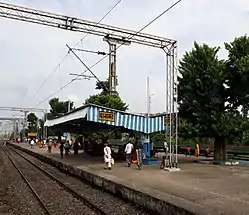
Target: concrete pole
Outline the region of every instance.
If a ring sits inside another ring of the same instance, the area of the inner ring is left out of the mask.
[[[150,97],[150,93],[149,82],[149,77],[147,77],[147,115],[149,118],[150,112],[150,101],[151,103],[150,99],[151,101]]]
[[[23,128],[23,143],[25,141],[26,137],[25,130],[26,132],[27,122],[27,115],[28,111],[24,111],[24,115]]]
[[[72,111],[71,110],[71,107],[70,106],[71,102],[69,98],[68,103],[68,112]]]
[[[43,126],[43,139],[47,139],[47,126]],[[47,117],[47,111],[45,111],[44,114],[44,124],[45,124]]]

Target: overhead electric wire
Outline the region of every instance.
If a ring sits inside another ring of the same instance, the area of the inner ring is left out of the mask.
[[[70,46],[66,45],[69,49],[69,51],[71,51],[74,55],[86,68],[93,76],[100,84],[101,82],[100,80],[91,70],[83,61],[84,60],[80,60],[82,59],[74,52]],[[74,79],[77,80],[77,79],[78,78]],[[79,78],[79,75],[78,76]]]
[[[55,92],[51,94],[43,100],[36,105],[35,107],[36,107],[43,103],[62,90],[71,84],[71,83],[79,78],[86,72],[90,70],[88,69],[91,69],[101,62],[111,54],[111,52],[108,53],[108,54],[103,57],[99,60],[97,61],[85,70],[80,74],[79,73],[78,77],[70,81]],[[127,39],[131,39],[132,38],[138,34],[153,23],[162,16],[166,13],[173,8],[183,0],[178,0],[165,10],[157,16],[147,24],[139,30],[134,34],[130,35]],[[116,50],[120,48],[123,44],[122,42],[116,49]]]
[[[32,94],[31,98],[32,98],[40,92],[40,91],[51,77],[60,67],[60,66],[66,59],[70,53],[71,52],[67,52],[67,54],[66,54],[55,68],[48,76],[38,89],[36,90],[34,94]],[[118,0],[108,11],[97,23],[98,24],[104,20],[116,7],[120,4],[122,0]],[[87,33],[72,47],[75,47],[85,39],[88,34],[90,34],[93,29],[92,27],[88,32],[89,33]]]
[[[71,48],[71,50],[73,50],[77,51],[90,53],[100,55],[107,55],[108,53],[101,51],[94,51],[85,49]]]

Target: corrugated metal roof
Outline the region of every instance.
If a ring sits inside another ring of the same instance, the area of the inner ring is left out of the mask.
[[[79,109],[75,111],[75,110],[60,117],[50,120],[46,120],[45,124],[43,125],[49,127],[64,123],[70,121],[77,119],[85,118],[87,113],[87,108],[82,108],[84,109]]]
[[[124,127],[128,129],[145,133],[148,129],[147,126],[147,120],[145,117],[133,114],[131,114],[123,112],[116,111],[102,107],[94,106],[90,106],[88,110],[87,116],[87,120],[90,121],[99,123],[103,123],[109,125],[111,125],[119,127]],[[114,121],[107,121],[101,120],[100,116],[99,115],[100,112],[109,112],[114,114]]]
[[[165,129],[164,120],[164,116],[153,116],[148,118],[145,116],[115,110],[95,105],[90,104],[79,108],[61,117],[51,120],[47,120],[44,125],[49,127],[60,124],[77,119],[82,119],[86,117],[86,120],[98,123],[101,123],[114,126],[121,127],[140,132],[147,134],[162,131]],[[101,114],[107,114],[109,113],[111,117],[109,120],[105,120]]]

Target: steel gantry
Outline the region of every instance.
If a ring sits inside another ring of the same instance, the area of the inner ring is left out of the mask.
[[[131,43],[137,43],[143,45],[160,48],[170,47],[172,43],[177,42],[174,40],[165,38],[144,33],[139,33],[135,31],[121,28],[77,18],[48,12],[46,12],[16,5],[0,2],[0,16],[3,17],[17,20],[39,24],[71,31],[82,32],[103,37],[104,41],[108,42],[110,48],[109,49],[111,52],[109,58],[109,71],[110,87],[110,91],[116,91],[117,78],[116,73],[116,44],[128,45]]]
[[[18,127],[18,123],[22,123],[23,119],[24,118],[10,117],[0,117],[0,121],[10,121],[14,124],[12,125],[13,127],[13,132],[14,138],[17,138],[18,136],[19,131]]]
[[[10,118],[12,117],[0,117],[0,121],[20,121],[24,119],[22,118],[14,117]]]
[[[11,111],[24,112],[33,112],[31,111],[36,112],[44,112],[48,111],[46,109],[32,108],[27,108],[13,107],[0,107],[0,110],[7,110]]]
[[[23,121],[22,125],[23,123],[23,128],[24,136],[25,138],[25,133],[24,131],[27,127],[27,114],[30,112],[42,112],[44,115],[44,121],[46,120],[47,110],[47,109],[32,108],[28,108],[12,107],[0,107],[0,111],[15,111],[24,113]],[[45,137],[47,137],[47,130],[45,127],[43,135]],[[15,117],[12,119],[16,119]]]
[[[52,27],[72,31],[86,33],[103,37],[104,41],[108,42],[109,46],[109,76],[110,84],[109,92],[116,92],[117,81],[116,68],[116,44],[129,45],[135,43],[143,45],[163,49],[166,57],[166,113],[168,113],[165,119],[165,124],[168,128],[166,133],[170,146],[170,167],[177,167],[177,142],[178,133],[177,98],[176,80],[177,78],[177,41],[175,40],[149,34],[112,26],[82,19],[43,11],[6,3],[0,2],[0,17],[8,18]]]

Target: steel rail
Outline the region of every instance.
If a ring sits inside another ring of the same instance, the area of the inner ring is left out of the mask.
[[[81,201],[85,204],[90,208],[96,212],[101,215],[108,215],[103,210],[93,203],[75,191],[71,188],[69,187],[64,183],[47,171],[43,169],[32,161],[11,147],[8,146],[12,151],[21,157],[29,163],[45,174],[47,176],[56,182],[62,187],[70,193],[76,198]]]
[[[41,198],[39,196],[35,190],[29,182],[23,173],[13,160],[10,156],[8,152],[4,149],[5,148],[1,146],[1,147],[3,151],[6,155],[15,168],[21,176],[27,185],[35,196],[40,204],[44,209],[47,215],[51,215],[51,212],[50,214],[49,210],[43,202]]]

